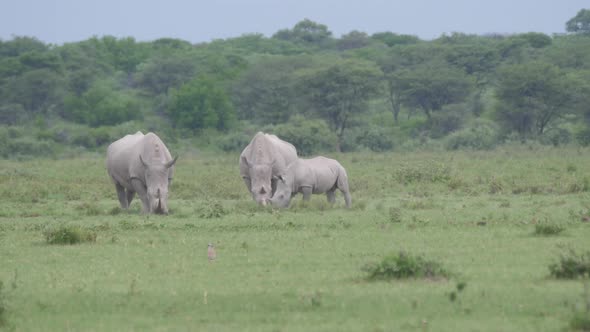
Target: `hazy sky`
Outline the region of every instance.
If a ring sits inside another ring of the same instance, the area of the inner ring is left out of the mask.
[[[93,36],[112,35],[118,37],[130,36],[142,41],[148,41],[163,37],[179,38],[195,43],[221,38],[236,37],[246,33],[262,33],[268,37],[279,29],[291,28],[305,17],[326,25],[337,37],[354,29],[371,34],[384,31],[416,35],[423,39],[433,39],[444,33],[459,32],[479,34],[492,33],[518,33],[534,31],[548,34],[565,32],[565,22],[583,8],[590,8],[590,0],[371,0],[355,1],[339,0],[168,0],[163,1],[143,0],[0,0],[0,39],[6,40],[16,36],[33,36],[45,42],[58,44],[86,39]]]

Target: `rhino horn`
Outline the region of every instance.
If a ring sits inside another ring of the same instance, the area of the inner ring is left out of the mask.
[[[169,168],[175,164],[178,158],[178,157],[177,155],[174,159],[165,164],[165,167],[168,168]]]

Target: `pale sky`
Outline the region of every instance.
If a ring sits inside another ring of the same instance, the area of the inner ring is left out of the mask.
[[[291,28],[298,22],[306,18],[327,25],[337,38],[354,29],[370,34],[385,31],[415,35],[423,39],[434,39],[445,33],[460,32],[472,34],[540,32],[548,34],[565,32],[565,22],[583,8],[590,8],[590,0],[402,0],[274,0],[167,0],[163,1],[143,0],[0,0],[0,39],[7,40],[15,36],[32,36],[46,43],[59,44],[84,40],[94,36],[133,37],[140,41],[149,41],[164,37],[178,38],[194,43],[239,36],[248,33],[260,33],[269,36],[281,29]]]

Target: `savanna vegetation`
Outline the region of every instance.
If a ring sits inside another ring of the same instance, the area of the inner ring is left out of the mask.
[[[265,130],[277,133],[297,144],[304,155],[327,151],[407,151],[419,148],[450,150],[465,148],[489,149],[507,142],[532,140],[551,145],[577,144],[583,146],[590,143],[590,41],[587,9],[583,9],[564,25],[569,33],[549,36],[541,33],[472,35],[461,33],[445,34],[433,40],[422,40],[414,36],[385,32],[371,34],[355,30],[336,38],[326,25],[304,19],[291,28],[278,31],[270,37],[254,34],[196,44],[169,38],[140,43],[133,38],[97,37],[61,45],[47,44],[33,37],[19,36],[0,42],[0,156],[4,158],[75,155],[88,149],[101,150],[109,142],[125,133],[138,130],[155,131],[167,142],[181,141],[208,150],[238,151],[256,131]]]
[[[0,267],[0,329],[17,331],[208,330],[227,331],[393,330],[426,331],[550,331],[588,328],[590,297],[587,278],[590,271],[590,164],[588,148],[568,148],[519,143],[489,151],[350,153],[333,155],[348,169],[353,199],[353,209],[346,209],[339,193],[334,208],[328,205],[324,196],[314,196],[306,206],[298,196],[289,210],[263,209],[255,205],[237,173],[235,153],[205,153],[179,159],[169,201],[169,216],[140,215],[140,202],[134,200],[129,211],[122,211],[107,175],[102,154],[56,160],[0,161],[0,253],[2,260]],[[207,243],[215,244],[218,259],[209,263],[207,256]]]

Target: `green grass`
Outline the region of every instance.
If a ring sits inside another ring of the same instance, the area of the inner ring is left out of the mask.
[[[574,314],[572,306],[581,296],[579,281],[551,277],[549,268],[565,250],[590,251],[589,193],[585,184],[590,174],[590,154],[585,150],[514,147],[488,152],[353,154],[334,155],[348,170],[353,198],[353,209],[346,210],[340,194],[334,207],[324,204],[325,196],[314,196],[309,204],[301,204],[299,195],[289,210],[258,209],[250,198],[238,174],[236,155],[181,156],[170,194],[170,216],[141,216],[139,201],[133,201],[130,212],[119,210],[115,190],[108,180],[102,156],[65,160],[0,161],[0,277],[4,327],[18,331],[151,331],[174,330],[259,331],[425,331],[553,331],[567,329]],[[416,278],[370,282],[363,267],[401,250],[439,263],[453,276],[446,278]],[[95,234],[94,242],[77,245],[49,245],[43,231],[69,225]],[[539,220],[548,220],[568,230],[553,236],[534,236]],[[207,243],[215,243],[217,258],[212,264],[207,259]]]

